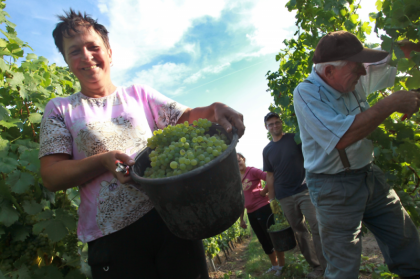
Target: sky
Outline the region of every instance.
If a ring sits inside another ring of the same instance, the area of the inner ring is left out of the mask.
[[[268,91],[266,76],[268,71],[276,71],[280,63],[275,61],[275,56],[283,46],[283,40],[291,38],[296,29],[294,15],[285,8],[286,0],[213,0],[209,1],[187,0],[7,0],[5,10],[10,16],[9,20],[17,25],[16,30],[19,38],[30,45],[34,51],[26,48],[25,53],[35,53],[60,66],[67,66],[55,45],[51,34],[58,20],[57,16],[70,8],[89,14],[108,29],[111,47],[113,52],[113,66],[111,72],[113,83],[118,86],[127,86],[135,83],[149,85],[174,100],[192,108],[206,106],[216,102],[222,102],[243,114],[246,128],[245,133],[235,149],[246,157],[248,166],[263,168],[262,150],[269,142],[263,119],[273,98]],[[373,0],[361,0],[362,9],[358,13],[363,20],[368,21],[368,13],[376,11]],[[372,35],[368,41],[373,42],[379,41]]]

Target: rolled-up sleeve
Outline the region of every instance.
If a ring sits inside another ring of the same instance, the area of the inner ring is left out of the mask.
[[[302,124],[308,135],[313,138],[327,154],[331,153],[341,138],[351,126],[355,117],[354,115],[344,115],[335,110],[330,103],[324,102],[322,99],[320,90],[322,90],[319,86],[307,83],[301,83],[294,91],[294,107],[298,120],[301,131],[302,129]]]

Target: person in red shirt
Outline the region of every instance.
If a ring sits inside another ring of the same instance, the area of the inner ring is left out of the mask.
[[[283,267],[285,263],[284,252],[275,252],[269,234],[267,231],[267,220],[272,213],[267,194],[267,188],[261,188],[261,180],[266,180],[266,173],[259,169],[252,167],[247,167],[245,158],[241,153],[237,153],[237,159],[242,181],[242,185],[244,193],[245,202],[245,206],[251,226],[261,244],[264,251],[268,256],[273,266],[269,268],[266,273],[275,272],[275,276],[280,276]],[[248,228],[243,218],[245,213],[242,213],[240,219],[240,226],[243,228]],[[269,224],[269,225],[273,224],[273,217]]]

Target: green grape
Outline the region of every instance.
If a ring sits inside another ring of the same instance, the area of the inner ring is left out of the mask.
[[[157,130],[153,132],[153,137],[147,140],[147,146],[154,149],[149,156],[151,164],[144,172],[144,177],[155,178],[163,178],[182,174],[201,166],[209,162],[214,158],[221,154],[228,146],[229,142],[224,134],[220,136],[217,134],[210,136],[208,132],[212,123],[206,119],[193,120],[193,125],[189,125],[188,121],[174,126],[169,126],[162,130]]]

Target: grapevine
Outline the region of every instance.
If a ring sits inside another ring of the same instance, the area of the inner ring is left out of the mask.
[[[145,170],[144,176],[148,178],[163,178],[182,174],[204,165],[208,163],[227,149],[228,145],[227,137],[223,134],[219,135],[217,134],[212,136],[206,133],[212,125],[210,121],[201,118],[193,121],[193,125],[189,125],[188,120],[181,124],[174,126],[168,126],[162,130],[157,130],[153,132],[154,136],[148,139],[147,147],[154,149],[149,156],[152,165]]]

